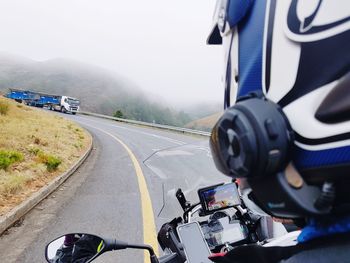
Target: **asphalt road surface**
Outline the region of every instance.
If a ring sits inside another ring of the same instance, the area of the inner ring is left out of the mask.
[[[207,138],[197,137],[133,125],[124,124],[92,117],[64,115],[86,128],[93,135],[94,147],[92,152],[84,164],[56,191],[25,216],[23,222],[10,229],[0,237],[0,262],[46,262],[44,256],[45,245],[54,238],[67,233],[75,232],[96,234],[106,238],[114,238],[132,243],[143,243],[145,237],[155,238],[157,232],[153,229],[144,228],[147,214],[154,217],[154,223],[157,229],[166,221],[175,216],[181,215],[181,209],[175,198],[175,192],[179,186],[183,189],[189,200],[198,201],[197,192],[198,188],[229,180],[215,169],[209,149]],[[130,250],[108,252],[93,262],[144,262],[144,255],[142,251]],[[149,192],[150,199],[154,211],[142,211],[142,202],[147,203],[147,196]],[[146,180],[147,189],[140,189],[140,176]],[[135,169],[135,164],[130,155],[135,157],[141,169],[141,173]]]

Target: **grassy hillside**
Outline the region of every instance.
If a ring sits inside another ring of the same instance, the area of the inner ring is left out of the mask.
[[[190,106],[184,107],[183,110],[193,118],[193,120],[201,119],[217,113],[223,110],[223,105],[222,103],[214,102],[208,103],[210,102],[197,102],[199,103]]]
[[[211,131],[213,127],[221,116],[223,114],[221,113],[217,113],[197,120],[191,122],[185,125],[186,128],[194,129],[199,130],[207,131]]]
[[[90,137],[82,128],[58,115],[48,112],[46,112],[0,97],[0,208],[0,215],[2,215],[18,204],[50,181],[56,176],[71,167],[86,149],[90,141]]]
[[[0,53],[0,91],[6,92],[10,88],[26,89],[56,94],[67,95],[81,99],[81,109],[84,111],[89,111],[103,114],[112,115],[119,110],[127,118],[137,120],[178,126],[182,126],[192,120],[186,113],[177,111],[159,103],[154,102],[147,98],[146,94],[144,93],[133,84],[114,73],[98,67],[64,59],[55,59],[42,62],[35,61],[25,58],[3,53]]]

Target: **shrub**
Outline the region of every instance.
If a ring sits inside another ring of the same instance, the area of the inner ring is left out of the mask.
[[[6,170],[11,164],[10,160],[9,159],[9,158],[2,156],[0,156],[0,169],[2,169]]]
[[[114,113],[113,117],[120,118],[124,118],[124,115],[122,111],[120,110],[118,110]]]
[[[8,103],[0,101],[0,115],[5,115],[7,114],[9,110],[9,106]]]
[[[11,151],[1,150],[0,153],[0,169],[2,169],[6,170],[11,164],[22,161],[24,158],[22,153],[15,151]]]
[[[51,172],[55,171],[62,162],[60,159],[52,155],[46,154],[42,152],[40,152],[39,151],[38,156],[41,162],[45,164],[47,168],[47,171]]]
[[[57,170],[58,166],[61,164],[61,160],[54,156],[48,156],[47,162],[45,163],[47,167],[47,169],[49,172]]]

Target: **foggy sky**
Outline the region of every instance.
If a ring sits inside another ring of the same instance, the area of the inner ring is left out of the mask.
[[[222,60],[221,46],[206,46],[206,38],[210,30],[212,16],[214,9],[215,1],[211,0],[67,0],[0,0],[0,50],[34,59],[40,61],[59,57],[73,59],[107,68],[131,80],[142,89],[164,98],[169,102],[179,104],[197,103],[205,101],[221,101],[223,97],[223,91],[221,82]]]

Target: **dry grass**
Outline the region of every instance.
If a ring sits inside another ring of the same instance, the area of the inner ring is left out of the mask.
[[[89,143],[90,137],[84,130],[74,123],[69,121],[58,115],[47,112],[23,105],[4,98],[0,98],[0,103],[9,106],[6,115],[0,115],[0,152],[17,153],[23,158],[12,158],[10,164],[4,169],[0,169],[0,215],[2,215],[36,191],[49,182],[55,177],[71,167],[86,149]]]
[[[194,129],[198,130],[211,131],[211,130],[219,119],[221,117],[222,113],[217,113],[212,115],[211,115],[204,118],[193,121],[185,125],[186,128]]]

